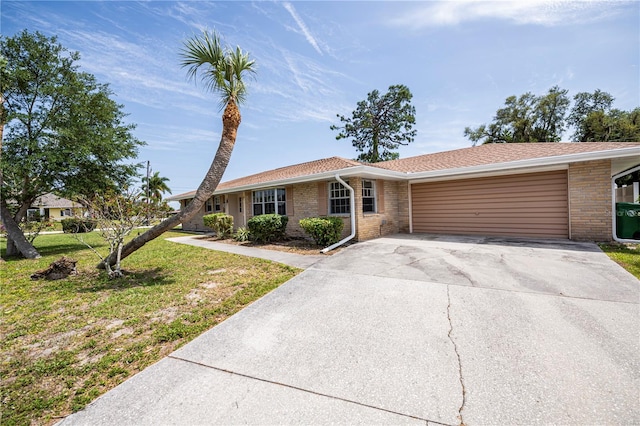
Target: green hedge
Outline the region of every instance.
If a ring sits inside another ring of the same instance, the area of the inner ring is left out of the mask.
[[[61,220],[62,229],[64,233],[83,233],[90,232],[94,230],[96,226],[96,222],[94,220],[81,218],[69,218]]]
[[[317,245],[324,246],[328,246],[339,241],[344,227],[344,223],[342,219],[338,217],[311,217],[302,219],[299,222],[300,226],[307,234],[311,236]]]
[[[258,242],[269,242],[278,240],[285,237],[287,222],[288,224],[288,217],[275,214],[266,214],[253,217],[246,223],[252,239]]]
[[[203,216],[204,225],[214,230],[214,231],[219,238],[225,238],[230,236],[233,232],[233,216],[222,213],[216,213]]]

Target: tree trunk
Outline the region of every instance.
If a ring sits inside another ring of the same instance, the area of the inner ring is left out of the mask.
[[[223,129],[220,143],[212,163],[203,180],[196,191],[195,195],[191,202],[177,214],[166,219],[132,240],[123,247],[121,255],[122,260],[149,242],[178,225],[190,219],[199,212],[204,204],[213,194],[219,183],[231,157],[241,119],[239,109],[232,99],[226,106],[222,117]],[[112,252],[105,260],[98,265],[99,269],[104,269],[107,262],[112,266],[116,264],[117,254]]]
[[[7,256],[14,256],[20,253],[26,258],[31,259],[36,259],[41,257],[37,250],[35,248],[26,238],[4,203],[3,201],[0,205],[0,213],[2,217],[2,223],[4,224],[7,234]]]

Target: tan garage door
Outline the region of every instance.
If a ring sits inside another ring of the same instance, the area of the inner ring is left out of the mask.
[[[568,219],[567,174],[565,170],[551,172],[535,173],[415,184],[411,185],[412,199],[413,231],[429,233],[468,234],[489,235],[568,238]]]

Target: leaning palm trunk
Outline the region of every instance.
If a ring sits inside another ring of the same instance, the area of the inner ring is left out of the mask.
[[[210,167],[191,202],[176,215],[166,219],[159,224],[133,239],[122,248],[120,260],[125,258],[149,242],[182,223],[189,220],[199,212],[205,203],[213,194],[221,179],[230,159],[235,143],[238,128],[241,121],[241,115],[235,102],[232,98],[227,104],[222,117],[223,129],[220,144]],[[97,267],[103,269],[108,264],[113,267],[119,261],[117,253],[112,253]]]

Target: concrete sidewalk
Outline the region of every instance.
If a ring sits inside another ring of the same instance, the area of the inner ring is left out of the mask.
[[[304,255],[273,250],[269,250],[223,243],[202,239],[202,236],[186,236],[184,237],[167,238],[168,241],[184,244],[220,251],[253,257],[269,260],[302,269],[306,269],[328,256],[318,253],[318,255]]]
[[[594,244],[455,237],[396,236],[356,244],[318,262],[251,305],[62,421],[62,425],[255,424],[418,424],[422,425],[551,424],[640,424],[640,346],[639,281],[609,259]]]

